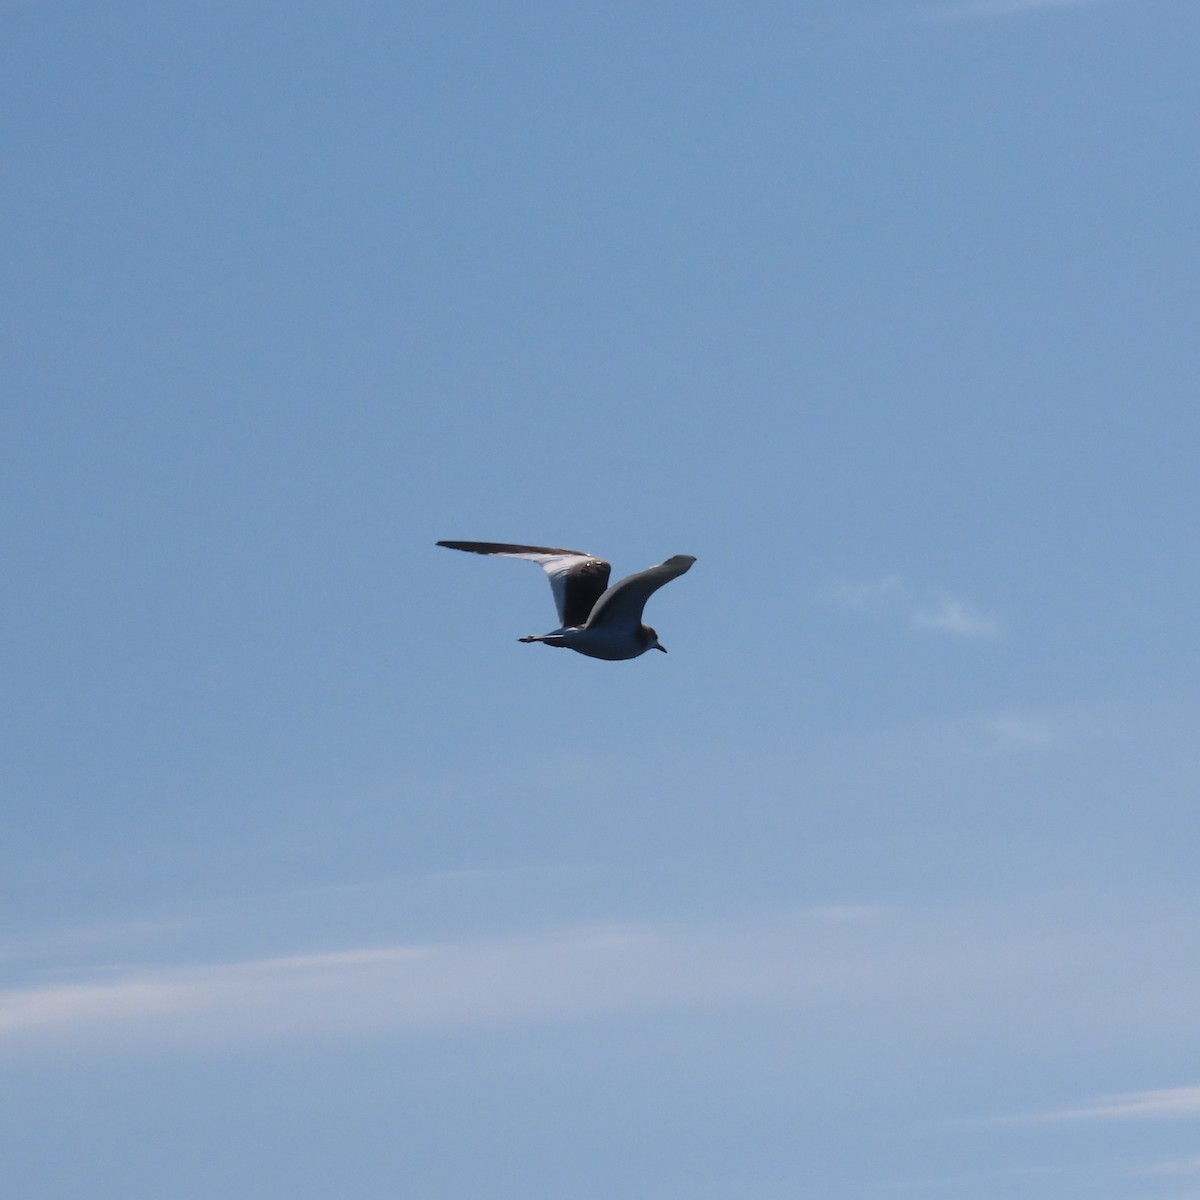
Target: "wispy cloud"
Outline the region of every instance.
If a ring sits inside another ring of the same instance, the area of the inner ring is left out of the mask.
[[[862,611],[874,611],[903,594],[905,590],[899,576],[889,575],[877,581],[858,584],[843,582],[833,585],[831,592],[833,598],[845,606]]]
[[[145,1030],[171,1023],[201,1035],[214,1023],[246,1033],[291,1032],[335,1027],[342,1032],[361,1032],[384,1026],[438,1026],[584,1006],[589,992],[620,1003],[620,982],[645,954],[655,937],[633,929],[599,928],[542,938],[499,940],[477,943],[364,947],[329,953],[275,957],[183,967],[135,969],[87,982],[15,989],[0,993],[0,1038],[39,1032],[122,1027]]]
[[[0,1044],[30,1037],[96,1033],[195,1038],[313,1032],[352,1034],[388,1029],[437,1028],[651,1010],[659,1007],[761,1002],[793,997],[829,986],[829,939],[842,940],[844,931],[871,923],[881,912],[870,906],[839,905],[814,908],[785,919],[738,926],[596,925],[541,935],[419,945],[390,945],[201,965],[97,971],[80,981],[0,990]]]
[[[423,944],[370,946],[327,952],[166,967],[121,968],[76,972],[74,980],[0,990],[0,1048],[69,1043],[190,1045],[218,1041],[317,1035],[349,1037],[602,1018],[661,1011],[715,1011],[782,1006],[807,1012],[806,1025],[835,1026],[849,1010],[888,998],[881,1021],[926,1020],[931,1010],[983,1011],[1015,981],[1061,970],[1073,955],[1059,945],[1047,948],[1040,930],[1033,936],[981,934],[972,920],[858,904],[834,904],[734,921],[682,924],[604,924],[533,935]]]
[[[1047,1121],[1117,1120],[1130,1119],[1158,1119],[1200,1116],[1200,1086],[1186,1086],[1147,1091],[1112,1094],[1096,1098],[1082,1105],[1039,1114],[1032,1119]]]
[[[1001,630],[999,621],[956,597],[945,593],[925,595],[905,584],[898,575],[888,575],[876,581],[861,583],[839,582],[827,590],[833,602],[856,611],[877,615],[902,615],[911,628],[931,631],[965,638],[987,638],[997,636]]]
[[[976,610],[961,601],[949,596],[942,596],[933,607],[922,607],[913,612],[910,622],[914,628],[936,631],[962,637],[995,637],[1000,631],[999,623],[995,619]]]
[[[1061,736],[1053,719],[1047,714],[1009,712],[996,715],[985,720],[984,727],[988,733],[999,742],[1027,747],[1040,747],[1050,745],[1060,740]]]
[[[1194,1175],[1200,1175],[1200,1155],[1189,1158],[1156,1163],[1133,1169],[1129,1173],[1138,1176],[1157,1176],[1178,1177]]]
[[[1101,911],[1089,902],[1061,906],[941,911],[840,903],[723,922],[593,924],[546,932],[403,944],[391,943],[184,964],[74,968],[0,991],[0,1052],[43,1047],[179,1047],[284,1038],[440,1035],[450,1031],[613,1019],[666,1012],[726,1014],[789,1010],[820,1044],[877,1037],[906,1040],[990,1038],[997,1021],[1023,1021],[1031,1045],[1092,1036],[1105,1044],[1150,1022],[1191,1037],[1200,1003],[1192,910]],[[1102,1097],[1083,1106],[1022,1119],[1040,1121],[1200,1114],[1200,1087]]]

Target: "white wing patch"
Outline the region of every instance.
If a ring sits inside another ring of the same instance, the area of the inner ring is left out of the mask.
[[[606,561],[584,552],[545,547],[539,547],[500,543],[441,541],[439,545],[478,554],[531,561],[541,566],[550,579],[560,623],[564,628],[573,617],[572,625],[584,625],[594,603],[604,591],[608,580],[610,568]]]
[[[567,618],[568,603],[567,596],[568,582],[571,574],[576,568],[600,561],[586,554],[550,554],[530,552],[513,553],[507,552],[496,556],[528,560],[539,564],[549,577],[560,622],[565,625]]]

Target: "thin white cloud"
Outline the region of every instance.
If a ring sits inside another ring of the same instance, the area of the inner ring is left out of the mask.
[[[1065,907],[938,911],[837,903],[789,913],[687,924],[597,924],[552,932],[413,944],[389,944],[183,965],[60,969],[36,982],[0,989],[0,1052],[55,1047],[184,1048],[232,1041],[320,1037],[426,1036],[460,1030],[602,1020],[665,1012],[728,1014],[775,1010],[797,1014],[792,1027],[809,1031],[818,1043],[873,1036],[910,1043],[989,1036],[997,1021],[1023,1021],[1031,1044],[1085,1036],[1108,1042],[1152,1023],[1189,1037],[1199,1028],[1200,972],[1188,950],[1195,935],[1192,913],[1155,908],[1136,915],[1065,901]],[[1200,1087],[1106,1097],[1078,1109],[1024,1119],[1041,1120],[1200,1113]],[[1149,928],[1161,950],[1147,954]]]
[[[108,1024],[186,1010],[192,997],[187,984],[179,979],[144,977],[131,977],[115,982],[79,983],[40,988],[12,989],[0,993],[0,1038],[25,1031],[89,1024]]]
[[[832,597],[845,606],[863,611],[875,610],[889,600],[900,596],[903,592],[903,584],[898,576],[890,575],[877,581],[863,584],[855,584],[843,582],[834,585],[831,590]]]
[[[995,637],[1000,631],[999,623],[995,619],[972,608],[963,602],[952,597],[942,596],[934,606],[918,608],[912,615],[911,623],[914,628],[936,631],[961,637],[980,638]]]
[[[852,904],[831,904],[780,916],[690,925],[596,925],[545,934],[420,945],[391,945],[199,965],[90,971],[72,981],[0,990],[0,1049],[70,1042],[185,1045],[235,1039],[322,1035],[350,1037],[599,1018],[660,1011],[712,1011],[779,1006],[804,1009],[814,1019],[836,1024],[851,1005],[887,1000],[886,1020],[926,1020],[930,1008],[946,1003],[974,1012],[962,994],[986,997],[984,1008],[1014,980],[1058,969],[1071,956],[1034,939],[984,938],[961,928],[952,935],[939,917]]]
[[[943,633],[957,637],[980,638],[994,637],[1000,633],[1000,622],[953,596],[944,593],[931,597],[923,596],[908,586],[897,575],[888,575],[876,581],[864,583],[839,582],[828,589],[827,594],[835,603],[859,612],[877,615],[902,615],[911,628]]]
[[[846,923],[859,922],[882,916],[886,910],[880,906],[870,905],[822,905],[806,909],[807,914],[815,919],[827,921],[831,923]]]
[[[1059,741],[1061,736],[1049,716],[1042,714],[1026,714],[1011,712],[997,715],[984,721],[985,730],[999,742],[1029,747],[1039,747],[1051,745]]]
[[[215,1024],[253,1034],[329,1029],[352,1033],[387,1027],[454,1025],[584,1007],[590,987],[619,1005],[621,978],[646,952],[654,937],[631,929],[598,928],[543,938],[504,940],[477,943],[366,947],[328,953],[297,955],[183,967],[131,970],[105,980],[9,990],[0,994],[0,1038],[36,1032],[121,1028],[147,1030],[168,1025],[203,1036]]]
[[[1136,1119],[1158,1119],[1200,1116],[1200,1086],[1186,1086],[1139,1092],[1120,1093],[1099,1097],[1081,1106],[1047,1112],[1034,1119],[1049,1121],[1113,1120]]]
[[[1136,1176],[1177,1177],[1196,1175],[1200,1175],[1200,1156],[1196,1156],[1185,1159],[1156,1163],[1146,1166],[1132,1169],[1129,1173]]]
[[[816,908],[786,920],[743,926],[672,927],[600,925],[543,935],[427,945],[366,947],[341,951],[189,966],[98,972],[81,981],[0,990],[0,1045],[32,1037],[99,1032],[176,1038],[321,1032],[351,1035],[389,1029],[424,1029],[596,1015],[655,1008],[771,1001],[828,986],[828,938],[871,922],[881,911],[870,906],[840,905]]]

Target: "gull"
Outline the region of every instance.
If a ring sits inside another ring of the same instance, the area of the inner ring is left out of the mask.
[[[691,555],[675,555],[661,564],[626,577],[610,587],[608,583],[611,567],[607,561],[582,551],[512,544],[466,541],[438,541],[439,546],[478,554],[527,560],[539,564],[550,578],[561,627],[547,634],[522,637],[519,641],[572,649],[586,656],[612,661],[636,658],[652,648],[666,653],[655,630],[642,622],[643,609],[650,596],[662,586],[688,571],[696,559]]]

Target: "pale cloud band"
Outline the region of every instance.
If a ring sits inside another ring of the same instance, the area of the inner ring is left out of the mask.
[[[1137,1176],[1165,1176],[1172,1177],[1196,1175],[1200,1174],[1200,1156],[1182,1159],[1165,1161],[1134,1169],[1130,1173]]]
[[[685,1007],[758,1002],[822,990],[829,985],[828,938],[872,919],[874,909],[829,905],[757,926],[717,927],[592,926],[542,935],[414,946],[386,946],[202,965],[137,969],[80,982],[0,990],[0,1044],[67,1036],[179,1040],[314,1033],[355,1035],[382,1031],[433,1029]]]
[[[982,612],[960,599],[943,592],[929,599],[916,593],[896,575],[888,575],[876,581],[865,583],[838,583],[828,590],[832,599],[843,606],[864,613],[884,615],[905,614],[910,628],[969,638],[990,638],[1000,635],[1000,622],[994,617]]]
[[[1078,1107],[1063,1109],[1041,1114],[1036,1119],[1051,1121],[1158,1119],[1200,1116],[1200,1086],[1186,1086],[1147,1091],[1114,1094],[1101,1097]]]
[[[1014,1012],[1036,1012],[1031,1038],[1078,1036],[1082,1012],[1099,1037],[1110,1040],[1124,1023],[1139,1029],[1145,998],[1173,994],[1183,1036],[1193,1035],[1200,1006],[1200,973],[1186,952],[1145,961],[1146,928],[1184,948],[1194,936],[1190,917],[1155,910],[1139,915],[1094,910],[1090,905],[1053,915],[1044,909],[930,911],[836,904],[736,921],[593,925],[534,934],[416,945],[388,945],[200,964],[88,970],[69,981],[37,982],[0,991],[0,1050],[74,1044],[110,1046],[185,1046],[233,1040],[323,1036],[419,1035],[461,1029],[618,1018],[664,1012],[792,1011],[818,1041],[845,1035],[859,1044],[870,1027],[887,1040],[937,1037],[942,1030],[967,1026],[984,1035]],[[1200,1087],[1113,1096],[1039,1119],[1200,1114]],[[1141,955],[1141,970],[1131,974],[1128,962]]]
[[[1000,631],[999,622],[993,618],[977,611],[964,603],[951,597],[943,596],[933,607],[919,608],[912,614],[911,621],[914,628],[931,630],[963,637],[986,638],[997,636]]]

